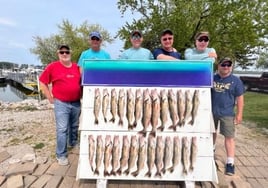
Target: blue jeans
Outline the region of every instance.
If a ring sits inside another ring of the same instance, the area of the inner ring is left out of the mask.
[[[78,133],[79,119],[81,110],[80,105],[81,107],[80,101],[74,102],[65,102],[55,99],[54,100],[54,109],[56,124],[56,141],[57,139],[56,148],[56,154],[58,158],[63,157],[67,157],[67,142],[70,146],[74,146],[79,143],[78,142]]]

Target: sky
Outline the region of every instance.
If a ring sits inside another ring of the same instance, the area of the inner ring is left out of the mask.
[[[39,36],[42,38],[50,37],[50,35],[59,33],[58,27],[62,22],[63,20],[67,20],[75,26],[79,26],[86,21],[90,24],[98,24],[106,30],[113,36],[115,36],[117,31],[128,21],[132,20],[131,15],[122,17],[120,12],[116,5],[117,1],[115,0],[100,0],[96,1],[82,0],[70,1],[72,0],[0,0],[0,62],[5,61],[20,64],[25,64],[42,65],[35,54],[30,53],[30,48],[36,47],[32,37]],[[112,58],[117,58],[120,53],[120,51],[123,47],[123,41],[117,39],[111,44],[107,44],[103,49],[110,53]]]

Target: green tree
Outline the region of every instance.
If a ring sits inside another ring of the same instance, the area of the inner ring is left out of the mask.
[[[183,54],[185,49],[193,46],[194,38],[195,34],[200,31],[209,31],[211,36],[210,45],[216,49],[219,59],[226,56],[231,57],[243,64],[247,63],[247,57],[249,54],[256,53],[255,47],[264,46],[263,38],[268,35],[268,9],[267,0],[227,0],[223,1],[207,0],[194,0],[190,1],[184,0],[149,0],[145,1],[141,0],[119,0],[117,4],[122,15],[127,14],[129,10],[140,19],[133,19],[131,24],[127,22],[118,33],[119,38],[126,40],[129,36],[129,32],[134,29],[140,29],[144,34],[144,47],[148,48],[152,50],[160,44],[159,39],[159,35],[162,30],[168,28],[172,30],[175,34],[174,47]],[[125,47],[130,45],[127,39]]]
[[[260,68],[262,68],[267,69],[268,67],[268,55],[267,50],[266,52],[262,52],[259,54],[259,58],[257,63],[257,67]]]
[[[56,52],[58,44],[68,44],[72,51],[72,60],[78,61],[81,52],[89,47],[88,38],[89,40],[89,33],[93,31],[98,31],[102,34],[103,40],[103,45],[105,45],[105,42],[110,43],[114,42],[109,33],[99,25],[95,24],[89,25],[87,21],[86,21],[77,27],[73,25],[67,20],[63,20],[63,22],[58,26],[59,30],[59,34],[53,34],[47,38],[39,36],[34,36],[33,39],[36,45],[34,48],[30,49],[31,53],[36,54],[39,59],[43,65],[47,64],[58,59]]]

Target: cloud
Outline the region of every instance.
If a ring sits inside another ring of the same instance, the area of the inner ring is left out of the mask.
[[[3,25],[15,27],[17,25],[16,22],[13,21],[9,19],[0,17],[0,25]]]

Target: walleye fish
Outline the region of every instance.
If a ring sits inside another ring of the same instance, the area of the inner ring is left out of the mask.
[[[117,135],[115,136],[114,136],[113,140],[112,155],[112,169],[111,173],[112,175],[116,175],[116,171],[119,165],[120,151],[120,143],[119,136]]]
[[[175,170],[176,166],[180,163],[181,159],[181,152],[180,141],[179,136],[174,136],[173,141],[173,151],[172,166],[173,167],[169,168],[169,170],[171,173]]]
[[[135,104],[135,100],[134,95],[131,89],[130,87],[127,91],[127,113],[126,111],[128,123],[128,128],[129,130],[133,129],[133,126],[135,125],[133,125],[135,117],[134,118]]]
[[[99,119],[99,114],[101,107],[101,94],[99,88],[96,88],[94,92],[94,111],[93,109],[94,113],[95,119],[94,123],[97,124],[99,123],[98,117]]]
[[[149,93],[149,89],[147,88],[148,89],[144,90],[143,95],[143,115],[142,119],[143,125],[143,130],[139,132],[144,135],[145,138],[147,130],[151,122],[152,110],[152,105],[151,98]]]
[[[146,158],[146,144],[145,137],[141,136],[139,138],[139,148],[138,155],[137,166],[137,170],[131,174],[135,177],[136,177],[144,167]]]
[[[102,106],[102,110],[104,121],[107,122],[107,114],[109,106],[109,95],[108,90],[106,87],[103,91]]]
[[[110,106],[110,111],[112,115],[112,119],[111,117],[110,122],[113,122],[114,124],[117,113],[117,94],[115,89],[114,87],[111,91],[111,95]]]
[[[147,154],[147,160],[148,172],[144,175],[150,177],[151,177],[153,168],[154,168],[155,163],[156,149],[156,140],[154,136],[149,135],[148,141]]]
[[[152,130],[151,134],[154,136],[155,136],[158,125],[158,121],[160,117],[160,99],[159,97],[156,89],[155,89],[151,91],[152,103],[152,119],[151,117]]]
[[[139,148],[138,141],[135,135],[132,135],[131,138],[130,152],[129,157],[128,163],[128,167],[125,171],[124,173],[127,175],[129,174],[131,170],[134,166],[138,156],[138,150]]]
[[[191,115],[192,111],[192,97],[190,91],[191,90],[187,90],[185,93],[186,100],[185,105],[186,105],[185,108],[185,113],[184,117],[183,124],[185,124],[187,120]]]
[[[192,137],[191,146],[190,161],[190,171],[193,171],[196,163],[197,154],[198,150],[197,143],[197,137]]]
[[[106,176],[110,175],[109,170],[108,172],[109,168],[109,167],[111,163],[112,149],[113,145],[112,144],[111,137],[110,135],[106,135],[105,139],[105,143],[104,158],[104,176]]]
[[[96,152],[96,156],[95,160],[96,166],[94,173],[95,174],[99,175],[99,169],[102,163],[103,158],[103,154],[104,148],[102,137],[103,136],[99,135],[97,137],[97,145]]]
[[[183,173],[187,175],[188,174],[189,158],[189,154],[190,150],[189,145],[189,141],[187,137],[183,137],[182,140],[182,159],[183,169]]]
[[[194,124],[198,109],[200,103],[199,96],[199,90],[195,90],[194,92],[193,99],[192,101],[193,105],[191,113],[191,117],[192,117],[191,121],[188,123],[192,125]]]
[[[177,97],[178,109],[179,121],[178,125],[181,126],[185,123],[183,123],[185,112],[185,97],[181,89],[177,91]]]
[[[155,175],[156,176],[160,176],[161,178],[162,174],[163,165],[164,151],[164,146],[165,148],[164,142],[162,136],[157,136],[156,149],[157,153],[156,151],[156,157],[155,162],[157,171]]]
[[[135,129],[137,126],[138,120],[139,122],[142,116],[143,101],[141,89],[140,88],[136,90],[135,95],[135,110],[134,114],[135,116],[135,120],[133,126]]]
[[[89,151],[89,163],[92,171],[94,171],[93,166],[93,161],[94,163],[93,159],[95,154],[95,141],[93,135],[89,135],[88,137],[89,149],[88,147]]]
[[[121,88],[119,91],[118,102],[118,110],[119,122],[118,124],[122,126],[123,126],[123,121],[125,110],[125,94],[124,89]]]
[[[118,170],[117,171],[118,174],[121,175],[122,171],[127,165],[129,157],[130,149],[130,143],[128,138],[129,137],[125,135],[124,137],[123,135],[123,143],[121,155],[120,162],[120,166]]]
[[[164,174],[165,174],[167,170],[171,167],[172,158],[173,154],[173,148],[172,141],[170,136],[166,136],[165,141],[164,159],[164,165],[163,170],[162,170]]]
[[[162,131],[164,130],[167,122],[168,122],[169,106],[168,101],[168,97],[165,89],[162,89],[160,92],[160,110],[161,126],[157,128]]]
[[[172,121],[172,125],[168,128],[175,130],[173,131],[176,131],[176,127],[179,119],[178,114],[177,105],[177,101],[176,96],[171,88],[170,90],[169,88],[168,92],[168,96],[170,116]]]

